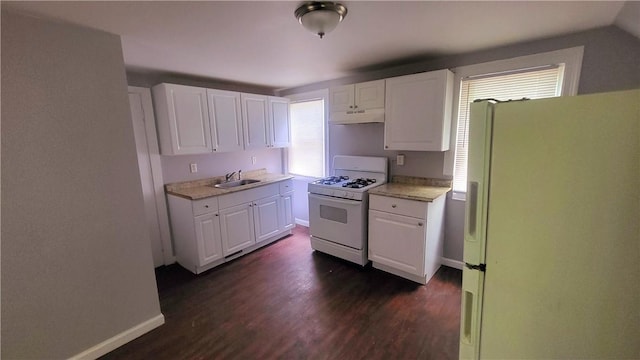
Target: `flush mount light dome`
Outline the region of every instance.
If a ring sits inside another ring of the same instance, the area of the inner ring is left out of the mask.
[[[300,6],[294,13],[300,24],[310,31],[316,34],[321,38],[327,33],[333,30],[345,17],[347,13],[347,8],[341,4],[333,2],[307,2]]]

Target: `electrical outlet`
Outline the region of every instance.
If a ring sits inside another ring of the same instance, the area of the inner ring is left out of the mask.
[[[191,163],[190,166],[190,172],[193,173],[197,173],[198,169],[197,168],[197,163]]]
[[[256,156],[252,156],[251,159],[252,164],[253,164],[255,165],[257,161],[257,157]]]
[[[396,159],[397,165],[401,166],[404,165],[405,157],[406,156],[402,154],[398,154]]]

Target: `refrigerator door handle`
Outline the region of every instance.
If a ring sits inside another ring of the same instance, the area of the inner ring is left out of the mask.
[[[467,201],[469,202],[467,205],[467,234],[472,238],[476,238],[476,233],[478,209],[478,182],[474,181],[470,181],[468,184],[468,197]]]
[[[465,263],[465,265],[468,269],[473,270],[478,270],[482,272],[486,272],[486,264],[482,264],[474,265],[467,263]]]
[[[459,359],[471,359],[475,360],[479,359],[481,318],[484,277],[484,272],[464,268],[463,271],[462,297],[461,302],[462,307],[461,312],[460,336]]]

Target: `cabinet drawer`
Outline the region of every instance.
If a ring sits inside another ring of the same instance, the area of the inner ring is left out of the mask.
[[[426,219],[428,203],[424,202],[377,195],[371,194],[369,200],[369,209],[377,210],[395,214],[413,217],[415,218]]]
[[[279,188],[280,194],[284,194],[293,191],[293,183],[292,179],[288,179],[290,180],[286,180],[279,183]]]
[[[266,185],[244,190],[218,196],[220,209],[226,208],[253,201],[267,197],[279,194],[279,183],[273,183]]]
[[[204,199],[196,200],[192,201],[193,215],[196,216],[217,211],[218,211],[218,197],[210,197]]]

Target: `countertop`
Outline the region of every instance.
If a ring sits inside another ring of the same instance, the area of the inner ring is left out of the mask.
[[[259,182],[225,189],[220,188],[216,188],[212,185],[224,182],[225,177],[221,176],[197,180],[165,184],[165,190],[167,194],[173,195],[192,200],[196,200],[209,197],[222,195],[258,187],[293,178],[293,176],[273,173],[269,173],[264,169],[248,171],[242,173],[242,179],[253,179],[260,180]],[[233,176],[232,181],[237,179],[237,175]]]
[[[393,177],[391,182],[376,187],[368,191],[369,194],[379,195],[406,199],[427,202],[431,202],[435,199],[451,190],[451,180],[449,180],[403,176],[397,175]]]

